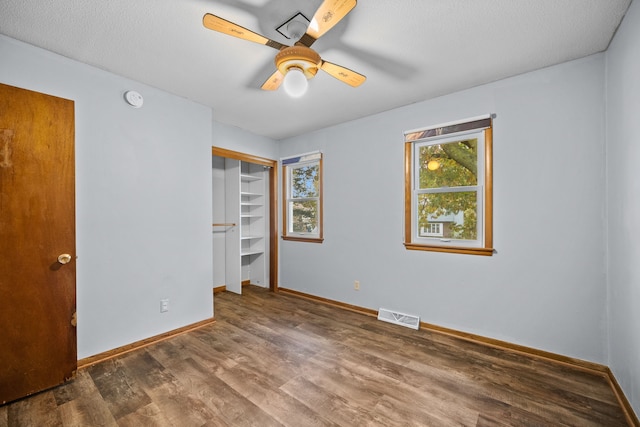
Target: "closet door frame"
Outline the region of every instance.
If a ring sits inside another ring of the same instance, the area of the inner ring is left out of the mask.
[[[213,146],[211,155],[220,157],[233,159],[265,166],[269,168],[269,242],[268,246],[269,254],[269,289],[274,292],[278,291],[278,227],[277,180],[277,161],[249,154],[234,151]]]

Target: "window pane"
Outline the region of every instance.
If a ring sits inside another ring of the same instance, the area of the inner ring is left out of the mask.
[[[298,201],[289,203],[290,215],[289,232],[300,233],[318,233],[318,200],[312,200],[310,201]]]
[[[477,240],[477,197],[476,192],[448,192],[450,193],[419,194],[417,202],[418,228],[418,237],[436,237],[436,231],[439,237],[446,239]],[[433,224],[441,224],[436,226]]]
[[[419,234],[420,237],[443,237],[443,223],[439,222],[435,222],[431,221],[433,222],[429,222],[424,226],[420,227]]]
[[[291,170],[291,198],[302,198],[319,197],[319,166],[316,162],[316,164],[294,168]]]
[[[478,140],[475,138],[440,144],[419,146],[419,179],[418,188],[423,189],[445,187],[470,186],[477,185],[478,161],[477,150]]]

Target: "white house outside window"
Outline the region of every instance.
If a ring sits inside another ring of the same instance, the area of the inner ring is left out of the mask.
[[[443,235],[443,223],[439,222],[432,222],[437,219],[433,218],[435,219],[431,222],[427,222],[425,225],[420,228],[420,236],[429,237],[435,237],[433,236],[442,237]]]

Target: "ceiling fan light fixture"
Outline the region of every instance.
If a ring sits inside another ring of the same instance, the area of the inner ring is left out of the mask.
[[[300,69],[308,79],[309,79],[315,76],[322,61],[319,55],[313,50],[305,46],[297,45],[281,49],[275,57],[275,64],[277,69],[285,76],[289,70],[294,67]]]
[[[313,50],[305,46],[296,45],[281,49],[275,58],[275,63],[276,67],[284,77],[283,83],[285,91],[292,97],[300,97],[305,94],[308,86],[307,80],[315,76],[322,61],[319,55]]]
[[[279,51],[275,58],[276,71],[262,84],[261,89],[268,91],[276,90],[287,80],[298,81],[297,85],[301,88],[307,86],[307,82],[300,78],[300,74],[308,80],[314,77],[317,73],[321,69],[331,76],[353,87],[357,87],[365,81],[367,77],[347,68],[324,60],[310,46],[318,39],[338,23],[356,6],[357,0],[323,0],[321,5],[315,12],[311,21],[299,12],[275,29],[287,39],[298,39],[293,46],[288,46],[254,32],[239,25],[210,13],[205,13],[202,21],[205,28],[231,36],[274,48]],[[296,92],[300,95],[305,92],[300,89]]]
[[[308,83],[307,78],[304,73],[302,69],[294,66],[289,69],[284,78],[283,84],[285,92],[290,96],[294,98],[298,98],[302,96],[306,93],[308,87]]]

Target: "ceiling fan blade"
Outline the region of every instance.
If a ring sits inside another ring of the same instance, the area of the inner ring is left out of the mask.
[[[278,70],[276,70],[265,82],[261,87],[263,90],[267,90],[272,91],[278,89],[282,83],[284,79],[284,75]]]
[[[210,13],[206,13],[203,18],[203,25],[208,29],[239,38],[272,47],[279,50],[288,46],[272,40],[245,28]]]
[[[321,69],[337,79],[342,81],[353,87],[356,87],[362,84],[366,79],[366,77],[352,70],[326,61],[322,61]]]
[[[325,0],[318,9],[311,20],[306,32],[298,42],[309,47],[320,37],[336,25],[341,20],[356,6],[357,0]]]

